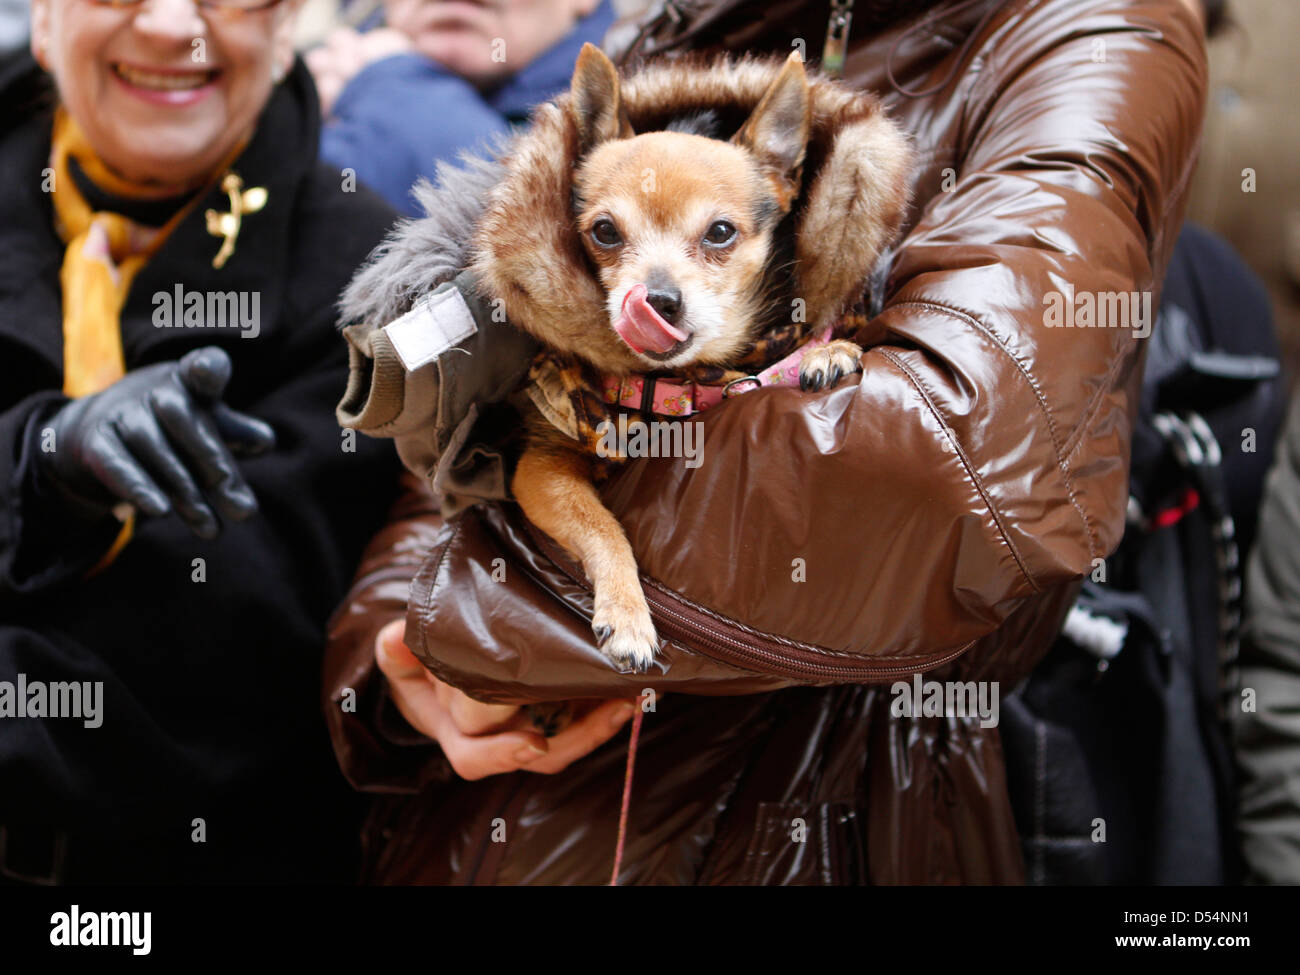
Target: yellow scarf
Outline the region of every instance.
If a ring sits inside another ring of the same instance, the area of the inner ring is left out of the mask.
[[[161,199],[175,192],[136,185],[111,172],[96,156],[83,131],[61,106],[55,113],[51,154],[53,177],[52,197],[59,233],[66,246],[60,277],[63,311],[64,367],[64,394],[76,398],[100,392],[126,375],[119,318],[133,279],[205,194],[199,187],[193,198],[159,229],[142,226],[115,212],[93,211],[78,187],[69,165],[74,158],[85,176],[104,192],[127,199]],[[98,572],[112,562],[131,537],[135,515],[129,514],[113,546],[90,573]],[[214,173],[214,182],[245,147],[242,142]]]

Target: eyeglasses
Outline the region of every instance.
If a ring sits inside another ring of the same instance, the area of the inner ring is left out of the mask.
[[[284,0],[192,0],[200,9],[230,14],[252,13],[267,10],[280,4]],[[94,5],[118,8],[139,8],[148,0],[87,0]]]

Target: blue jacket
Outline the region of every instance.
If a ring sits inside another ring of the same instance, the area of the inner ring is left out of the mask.
[[[420,215],[410,189],[420,176],[432,177],[439,160],[450,160],[525,121],[531,108],[567,89],[579,50],[586,41],[599,44],[615,18],[610,0],[603,0],[596,10],[578,22],[573,31],[491,92],[485,93],[426,57],[414,54],[395,55],[369,64],[349,82],[335,104],[333,117],[322,130],[321,159],[337,167],[354,171],[357,179],[369,185],[403,214]]]

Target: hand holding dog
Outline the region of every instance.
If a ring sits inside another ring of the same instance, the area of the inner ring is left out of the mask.
[[[636,704],[626,700],[604,700],[549,740],[533,730],[531,721],[520,706],[483,704],[431,675],[403,643],[404,620],[389,622],[376,637],[375,652],[377,664],[386,677],[394,704],[413,728],[438,742],[456,774],[467,781],[522,770],[546,774],[557,773],[614,737],[632,715]]]

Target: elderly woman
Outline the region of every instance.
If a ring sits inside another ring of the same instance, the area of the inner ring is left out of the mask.
[[[349,876],[353,828],[314,702],[324,623],[388,503],[383,486],[395,480],[390,447],[341,437],[332,413],[347,367],[334,327],[334,301],[342,285],[392,219],[376,197],[347,191],[317,161],[319,122],[315,90],[289,43],[297,0],[34,0],[31,51],[0,66],[0,432],[0,871],[9,882],[323,879]]]

